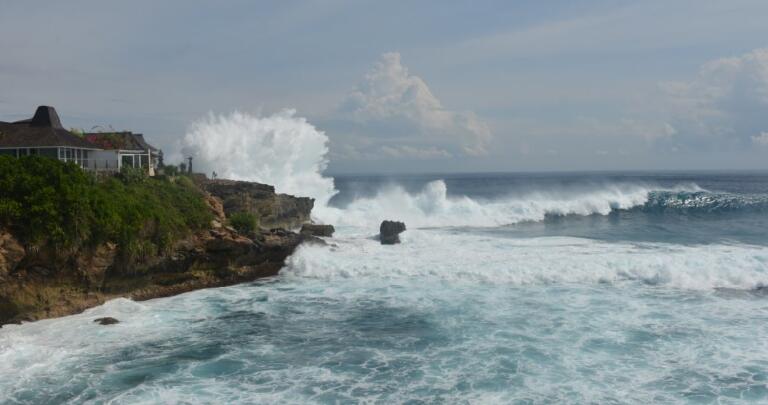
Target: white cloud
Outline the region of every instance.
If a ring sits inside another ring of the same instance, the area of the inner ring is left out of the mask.
[[[768,132],[763,132],[759,135],[751,137],[753,143],[762,146],[768,146]]]
[[[400,158],[429,159],[454,155],[485,155],[491,136],[490,128],[472,112],[460,112],[446,109],[420,77],[410,74],[407,68],[402,65],[400,53],[384,53],[362,82],[346,98],[337,114],[337,120],[342,122],[354,132],[355,137],[348,137],[347,141],[366,137],[368,151],[383,152],[386,156]]]
[[[667,95],[674,121],[673,126],[684,136],[701,139],[703,137],[735,141],[746,144],[754,139],[753,135],[768,126],[768,58],[768,48],[763,48],[735,57],[718,59],[705,63],[700,69],[697,76],[690,81],[666,83],[662,86]]]

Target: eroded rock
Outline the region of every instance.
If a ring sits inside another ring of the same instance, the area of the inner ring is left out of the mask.
[[[210,194],[220,200],[224,212],[228,215],[238,212],[246,212],[254,214],[259,218],[260,226],[264,228],[277,228],[294,229],[299,227],[310,220],[310,214],[314,204],[314,200],[306,197],[297,197],[285,194],[277,194],[273,186],[252,182],[228,180],[210,180],[202,182],[201,186]]]
[[[381,244],[389,245],[394,244],[400,243],[399,234],[406,230],[406,225],[402,222],[396,221],[386,220],[381,223],[380,228],[380,240]]]
[[[116,324],[120,322],[118,319],[111,317],[100,317],[102,318],[97,318],[92,321],[101,325],[111,325]]]
[[[308,235],[320,237],[331,237],[335,231],[334,225],[309,224],[303,224],[300,233],[303,235]]]

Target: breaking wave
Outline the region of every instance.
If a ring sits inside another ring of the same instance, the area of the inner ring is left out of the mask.
[[[543,221],[547,216],[588,215],[605,215],[618,210],[636,210],[647,212],[711,213],[744,210],[768,210],[768,196],[746,196],[723,193],[711,193],[693,184],[683,185],[667,189],[641,184],[607,184],[586,186],[582,189],[536,190],[500,198],[484,200],[463,196],[450,196],[445,181],[438,180],[427,183],[421,191],[412,193],[397,185],[385,186],[372,196],[359,197],[343,207],[334,207],[328,204],[337,191],[333,179],[322,175],[327,166],[328,137],[291,109],[267,116],[259,116],[238,112],[225,115],[210,114],[192,124],[182,142],[181,153],[194,156],[195,169],[209,173],[216,171],[220,177],[273,184],[278,192],[311,197],[316,200],[313,216],[316,221],[344,226],[376,227],[383,219],[400,219],[414,227],[476,226],[481,227],[501,226],[527,221]]]
[[[373,196],[357,198],[337,212],[326,212],[325,220],[331,223],[353,226],[373,226],[382,220],[396,218],[416,227],[475,226],[482,227],[501,226],[527,221],[543,221],[547,216],[588,215],[606,215],[617,210],[627,210],[644,207],[648,204],[660,204],[661,195],[670,198],[675,195],[698,195],[705,192],[695,185],[682,185],[669,190],[659,191],[653,187],[645,185],[626,184],[600,185],[577,190],[535,190],[518,195],[488,200],[475,199],[465,196],[449,196],[446,183],[442,180],[429,182],[420,192],[410,193],[398,185],[386,186]]]
[[[223,178],[252,181],[274,185],[278,192],[315,198],[317,206],[324,206],[336,192],[332,178],[322,176],[327,165],[328,137],[309,123],[305,118],[297,117],[294,110],[288,109],[265,117],[239,112],[223,115],[211,114],[192,123],[182,142],[181,154],[194,157],[195,170],[210,174],[214,171]]]

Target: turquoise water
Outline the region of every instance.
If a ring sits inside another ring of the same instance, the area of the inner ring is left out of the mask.
[[[232,287],[206,290],[138,303],[120,299],[75,316],[0,328],[0,403],[692,403],[768,402],[768,295],[762,287],[768,285],[768,175],[515,175],[375,177],[336,178],[340,192],[321,215],[336,222],[338,231],[332,245],[300,247],[278,277]],[[400,246],[382,246],[373,238],[378,221],[397,212],[410,225]],[[113,315],[122,323],[107,327],[94,325],[93,318]]]

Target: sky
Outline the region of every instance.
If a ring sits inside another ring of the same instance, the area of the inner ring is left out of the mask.
[[[768,168],[768,7],[765,0],[529,1],[229,1],[223,2],[188,0],[70,1],[0,0],[0,121],[29,118],[37,105],[55,105],[66,127],[89,129],[97,127],[140,132],[165,151],[174,151],[192,123],[210,113],[225,114],[236,111],[268,116],[289,108],[329,136],[329,173],[615,170],[764,170]]]

